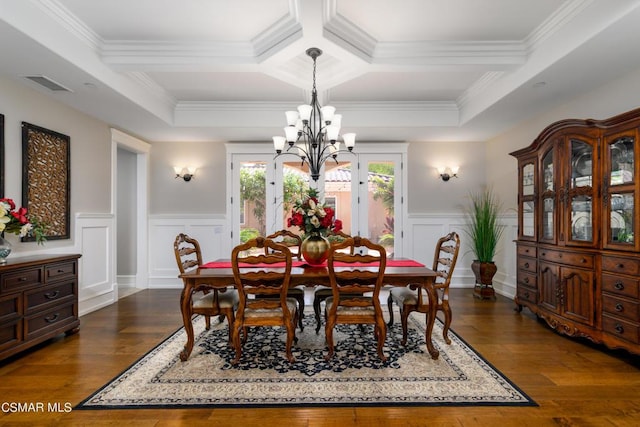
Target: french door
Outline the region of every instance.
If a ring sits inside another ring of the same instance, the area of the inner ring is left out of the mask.
[[[319,190],[321,199],[334,208],[337,218],[343,222],[343,232],[363,236],[383,245],[389,255],[402,256],[403,221],[405,214],[405,173],[403,167],[407,144],[391,144],[395,151],[382,150],[376,145],[358,144],[357,154],[341,153],[336,160],[326,160],[318,182],[310,180],[307,166],[296,157],[286,155],[275,158],[270,146],[266,144],[228,144],[228,157],[227,190],[229,195],[228,214],[231,232],[230,239],[231,247],[256,235],[266,235],[280,229],[287,228],[287,221],[291,211],[292,201],[305,194],[309,187]]]

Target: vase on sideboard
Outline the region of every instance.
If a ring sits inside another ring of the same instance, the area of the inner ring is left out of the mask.
[[[6,258],[10,255],[12,248],[11,243],[4,239],[2,235],[0,235],[0,265],[5,264],[7,263]]]

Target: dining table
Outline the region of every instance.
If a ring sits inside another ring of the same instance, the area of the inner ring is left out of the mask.
[[[194,344],[194,331],[192,321],[192,297],[194,290],[215,289],[221,290],[234,286],[234,277],[230,259],[219,259],[202,265],[191,271],[178,276],[184,281],[180,299],[180,305],[187,341],[180,355],[181,361],[186,361],[191,354]],[[425,338],[427,349],[432,359],[437,359],[440,355],[432,340],[432,332],[435,321],[438,297],[434,285],[436,273],[418,262],[409,259],[397,258],[387,259],[384,275],[384,286],[399,286],[425,290],[429,301],[429,310],[426,323]],[[327,265],[311,266],[301,261],[294,261],[291,271],[289,287],[303,286],[307,287],[324,286],[331,287]],[[345,269],[356,269],[362,270],[378,268],[375,266],[334,266],[336,270]],[[239,266],[243,268],[253,268],[267,271],[278,266]]]

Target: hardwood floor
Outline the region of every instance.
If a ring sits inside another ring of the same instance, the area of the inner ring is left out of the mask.
[[[223,409],[147,410],[68,410],[117,375],[182,324],[178,306],[179,290],[162,290],[142,291],[122,299],[116,304],[82,317],[80,333],[69,337],[61,337],[0,363],[0,426],[31,426],[50,425],[61,426],[100,425],[173,426],[181,425],[252,426],[428,426],[640,426],[640,357],[621,351],[611,351],[584,341],[559,336],[527,311],[517,314],[512,301],[502,297],[493,302],[474,299],[470,289],[451,289],[451,303],[454,313],[452,329],[538,403],[540,407],[441,407],[257,409],[249,410]],[[32,405],[32,412],[10,412],[16,403]],[[59,405],[59,411],[49,411],[49,405]]]

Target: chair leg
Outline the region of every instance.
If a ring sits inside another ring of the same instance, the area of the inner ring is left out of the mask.
[[[301,333],[304,329],[303,324],[304,311],[305,307],[304,295],[297,297],[298,307],[298,312],[297,316],[298,320],[298,325],[300,329]]]
[[[210,330],[211,323],[209,315],[205,315],[205,328],[206,330]]]
[[[387,301],[388,309],[390,318],[387,324],[389,327],[393,326],[394,321],[393,306],[393,299],[391,294],[390,292]]]
[[[377,338],[377,352],[380,358],[384,362],[386,362],[387,358],[383,353],[383,349],[386,338],[386,325],[383,319],[380,319],[380,321],[376,321],[375,327]]]
[[[318,296],[314,296],[314,300],[313,304],[315,317],[316,321],[316,334],[319,334],[319,331],[321,327],[321,298]]]
[[[233,308],[229,308],[224,310],[220,316],[221,318],[222,316],[223,322],[225,317],[227,318],[229,325],[228,324],[229,332],[229,337],[228,337],[230,346],[231,345],[233,345],[232,336],[232,332],[234,325],[235,321],[235,317],[234,313]]]
[[[242,347],[240,339],[240,330],[245,329],[242,324],[244,319],[236,319],[233,325],[233,343],[235,348],[236,358],[232,361],[232,365],[237,365],[240,360],[242,351]],[[246,338],[246,329],[245,331],[245,340]]]
[[[334,353],[333,330],[335,324],[335,320],[330,319],[326,315],[326,320],[325,331],[326,343],[328,347],[328,353],[325,357],[325,360],[329,360],[333,357]]]
[[[402,338],[401,344],[404,346],[406,345],[408,332],[408,316],[412,310],[410,306],[404,305],[401,310],[401,321],[403,333]]]
[[[442,306],[442,310],[444,314],[445,318],[445,320],[443,330],[443,337],[445,341],[447,344],[451,344],[451,341],[448,335],[452,319],[452,314],[448,301],[444,301]]]
[[[290,322],[286,322],[285,327],[287,332],[286,347],[285,354],[287,359],[290,363],[294,363],[295,359],[292,353],[292,347],[293,341],[297,339],[295,335],[295,325],[296,319],[298,316],[297,310]]]

